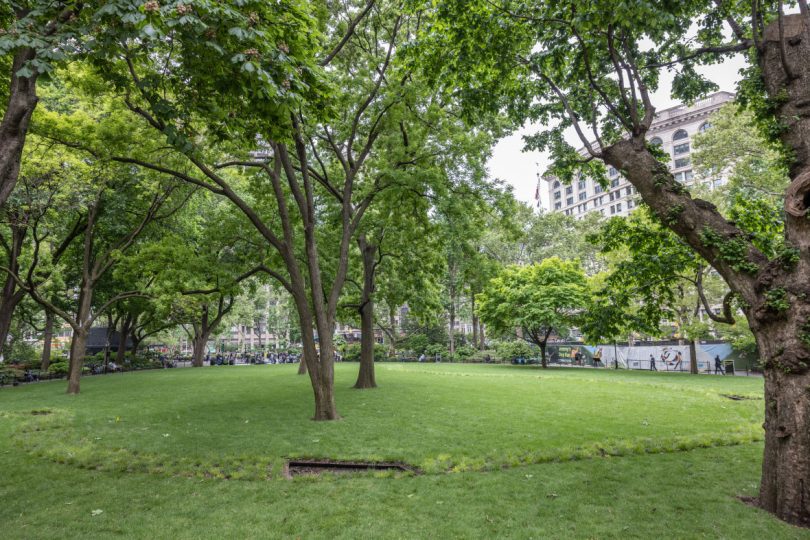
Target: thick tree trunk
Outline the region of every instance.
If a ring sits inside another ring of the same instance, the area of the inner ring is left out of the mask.
[[[118,334],[118,347],[115,351],[115,363],[120,366],[124,366],[124,360],[126,359],[127,351],[127,338],[128,332],[125,332],[123,326]]]
[[[478,346],[480,350],[484,350],[486,348],[485,341],[485,328],[483,323],[479,318],[479,339],[480,341]]]
[[[19,175],[21,158],[31,117],[37,104],[36,88],[37,74],[30,77],[19,77],[15,74],[36,56],[35,51],[29,48],[22,48],[16,52],[13,59],[8,103],[0,127],[0,205],[4,204],[10,195],[17,181]]]
[[[364,279],[359,311],[361,320],[361,349],[359,373],[354,388],[361,389],[376,388],[374,357],[374,347],[375,343],[374,330],[374,304],[373,299],[377,246],[368,243],[364,235],[360,235],[357,241],[361,251],[363,266]]]
[[[544,369],[548,367],[547,363],[546,352],[547,341],[542,341],[539,346],[540,346],[541,354],[541,365]]]
[[[313,419],[317,421],[328,420],[335,420],[340,418],[337,412],[334,396],[334,347],[331,331],[325,339],[322,335],[319,340],[320,346],[320,353],[319,368],[317,380],[318,381],[316,393],[315,414]]]
[[[119,367],[123,366],[125,360],[127,340],[131,326],[131,318],[127,316],[122,324],[119,334],[118,339],[116,355],[116,362]]]
[[[331,356],[334,352],[331,335],[324,332],[319,332],[319,338],[320,350],[316,349],[312,321],[308,317],[307,312],[301,313],[299,310],[299,319],[301,319],[302,341],[303,347],[302,364],[306,364],[306,371],[309,375],[315,398],[315,412],[312,419],[317,421],[338,419],[334,398],[333,386],[334,387],[333,357]]]
[[[195,335],[192,341],[192,367],[203,367],[206,346],[209,338],[209,332],[204,331]]]
[[[6,351],[6,346],[10,330],[14,312],[24,296],[24,291],[17,291],[7,297],[4,296],[0,305],[0,355],[4,355]]]
[[[708,202],[695,199],[675,180],[664,164],[658,162],[647,148],[641,135],[618,142],[603,149],[603,160],[624,173],[658,217],[715,268],[732,290],[743,300],[749,325],[756,338],[765,371],[765,447],[758,504],[781,519],[797,525],[810,526],[810,392],[810,284],[810,108],[810,24],[803,15],[793,14],[768,25],[759,43],[757,58],[765,89],[775,110],[774,119],[780,125],[780,137],[792,156],[789,171],[791,182],[786,191],[784,204],[786,251],[770,261],[748,241],[748,235],[726,219]]]
[[[370,297],[361,309],[361,349],[359,373],[354,388],[358,389],[377,388],[375,377],[374,360],[374,347],[375,343],[374,334],[374,326],[373,301]]]
[[[758,273],[756,287],[760,302],[749,300],[749,324],[755,335],[765,370],[765,446],[758,503],[761,507],[786,521],[797,525],[810,526],[810,379],[810,230],[810,101],[810,22],[803,14],[784,16],[782,30],[776,20],[765,29],[758,56],[759,64],[766,90],[777,109],[776,119],[780,124],[782,141],[793,154],[789,172],[791,182],[784,195],[786,246],[795,250],[795,257],[789,263],[779,258]]]
[[[49,309],[45,309],[45,325],[43,335],[43,347],[41,359],[41,371],[47,371],[49,367],[50,363],[51,349],[53,336],[54,314]]]
[[[762,508],[775,514],[781,519],[797,525],[810,526],[810,433],[810,394],[807,390],[810,386],[810,373],[799,374],[785,373],[777,369],[767,369],[765,373],[765,446],[758,503]]]
[[[4,273],[5,279],[0,296],[0,358],[4,355],[13,316],[16,308],[25,296],[25,291],[18,289],[17,282],[11,274]],[[27,227],[16,224],[11,224],[11,241],[7,264],[8,268],[16,274],[19,270],[19,258],[27,231]]]
[[[74,329],[71,345],[68,376],[68,385],[67,394],[78,394],[80,391],[80,380],[86,352],[86,343],[89,329],[83,328],[79,331]]]
[[[91,324],[91,309],[93,293],[93,289],[86,282],[83,283],[79,294],[77,315],[76,320],[78,329],[74,326],[71,347],[68,378],[68,394],[78,394],[80,390],[80,379],[86,354],[86,343]]]

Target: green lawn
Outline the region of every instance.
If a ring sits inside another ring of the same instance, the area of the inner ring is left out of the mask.
[[[378,364],[379,390],[351,391],[357,365],[338,365],[336,385],[341,422],[310,422],[313,405],[307,378],[294,375],[296,366],[227,367],[157,371],[85,378],[80,396],[66,396],[63,381],[0,389],[0,518],[4,538],[87,537],[199,538],[203,537],[400,538],[420,537],[611,538],[645,537],[810,538],[810,534],[788,526],[739,502],[735,496],[755,494],[761,449],[762,387],[761,379],[572,369],[543,371],[535,367]],[[281,472],[284,459],[293,456],[405,461],[426,472],[414,477],[388,474],[285,480]],[[753,398],[734,402],[721,394],[733,394]]]

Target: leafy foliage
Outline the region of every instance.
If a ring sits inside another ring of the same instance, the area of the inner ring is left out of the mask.
[[[536,264],[523,267],[511,266],[504,269],[478,297],[480,316],[491,330],[501,335],[513,336],[520,332],[523,338],[543,348],[552,331],[559,336],[565,336],[570,328],[576,325],[588,303],[588,289],[586,279],[578,261],[563,261],[555,256]]]

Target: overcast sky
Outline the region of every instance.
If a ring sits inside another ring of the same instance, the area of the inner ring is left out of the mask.
[[[512,135],[501,140],[495,147],[488,165],[492,177],[501,179],[514,186],[515,196],[520,200],[533,204],[538,172],[542,173],[550,163],[546,154],[533,151],[523,152],[522,136],[540,130],[543,126],[526,126]],[[720,86],[720,90],[735,91],[736,85],[740,78],[739,71],[745,64],[744,59],[740,54],[722,64],[704,67],[699,70]],[[658,111],[677,104],[670,96],[672,74],[663,73],[659,91],[653,94],[653,102]],[[582,146],[575,134],[568,140],[576,147]]]

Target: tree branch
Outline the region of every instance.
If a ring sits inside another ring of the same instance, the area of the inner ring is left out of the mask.
[[[342,49],[350,39],[354,33],[357,26],[373,7],[376,0],[369,0],[369,1],[363,10],[352,20],[351,20],[346,32],[340,41],[330,53],[319,63],[321,67],[327,66]]]

